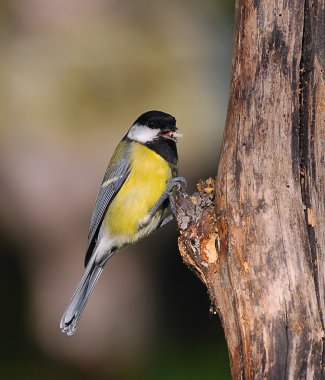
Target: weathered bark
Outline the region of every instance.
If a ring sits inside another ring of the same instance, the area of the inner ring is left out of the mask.
[[[180,230],[179,247],[185,262],[195,269],[207,286],[213,305],[220,315],[228,345],[233,379],[325,379],[325,351],[324,342],[325,290],[325,0],[237,0],[232,76],[228,114],[215,189],[212,182],[200,183],[200,192],[191,196],[179,193],[177,199],[178,221]]]

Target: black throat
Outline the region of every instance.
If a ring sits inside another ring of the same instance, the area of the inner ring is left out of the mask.
[[[146,146],[154,151],[162,157],[168,162],[174,166],[177,166],[178,161],[178,157],[176,144],[174,141],[166,139],[159,139],[152,142],[147,143],[145,144]]]

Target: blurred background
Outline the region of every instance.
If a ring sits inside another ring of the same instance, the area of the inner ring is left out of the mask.
[[[234,5],[233,0],[123,0],[1,0],[0,5],[0,43],[1,49],[0,72],[0,247],[1,263],[0,270],[1,322],[0,343],[0,379],[176,379],[230,379],[229,361],[222,329],[218,317],[211,313],[206,289],[183,264],[178,251],[176,226],[173,222],[136,246],[123,249],[110,260],[90,300],[76,334],[69,338],[59,331],[60,318],[82,273],[89,224],[96,195],[109,159],[114,148],[132,123],[142,113],[153,108],[173,114],[184,137],[179,143],[180,173],[188,179],[190,191],[194,191],[197,180],[215,175],[225,119],[229,87]]]

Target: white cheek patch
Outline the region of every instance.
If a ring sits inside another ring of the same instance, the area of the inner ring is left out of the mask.
[[[154,141],[158,136],[161,130],[157,129],[153,129],[143,125],[138,124],[134,124],[130,129],[127,135],[129,139],[137,141],[144,144],[150,142]]]

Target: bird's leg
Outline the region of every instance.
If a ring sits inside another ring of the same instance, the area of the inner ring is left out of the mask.
[[[186,188],[187,184],[186,179],[183,177],[173,177],[169,182],[165,190],[161,196],[159,198],[155,204],[146,216],[140,223],[141,227],[147,225],[156,212],[165,200],[169,197],[171,198],[172,192],[174,187],[178,187],[177,188],[178,191],[181,187]],[[161,226],[167,223],[172,220],[168,217],[162,221]],[[173,203],[171,201],[171,209],[174,216],[175,214],[175,207]]]

